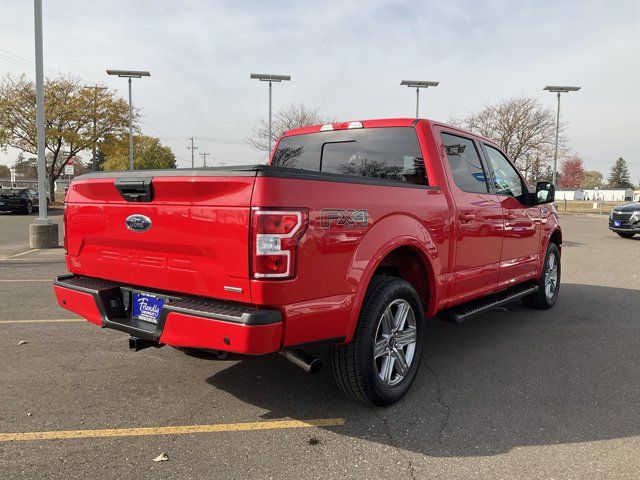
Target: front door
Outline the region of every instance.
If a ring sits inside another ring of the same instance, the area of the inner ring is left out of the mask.
[[[454,133],[442,132],[441,136],[444,150],[448,160],[448,173],[450,189],[456,206],[454,222],[455,228],[455,258],[453,294],[451,298],[452,304],[456,304],[479,297],[497,289],[499,270],[503,222],[502,209],[497,195],[490,193],[485,168],[481,160],[477,144],[473,139]]]
[[[498,197],[504,213],[504,224],[502,248],[500,263],[499,287],[506,287],[533,278],[538,264],[541,227],[541,216],[540,207],[528,205],[529,197],[529,191],[526,183],[512,164],[502,152],[490,145],[483,144],[490,169],[490,183]]]

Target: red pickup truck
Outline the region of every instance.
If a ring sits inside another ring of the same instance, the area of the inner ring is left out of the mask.
[[[327,124],[287,131],[276,145],[269,165],[177,170],[157,170],[91,173],[76,178],[67,195],[64,215],[66,262],[70,274],[56,278],[54,288],[59,305],[98,325],[129,333],[131,349],[165,345],[255,355],[279,352],[307,370],[316,370],[320,362],[305,349],[313,345],[330,344],[332,371],[341,390],[352,398],[369,404],[388,405],[402,398],[413,381],[423,353],[425,319],[436,315],[455,322],[519,298],[530,308],[551,308],[558,297],[562,235],[553,204],[554,186],[541,181],[533,192],[502,150],[491,141],[438,122],[421,119],[388,119]]]

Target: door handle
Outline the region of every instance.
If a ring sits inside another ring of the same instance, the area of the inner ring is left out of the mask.
[[[464,212],[460,212],[458,217],[461,222],[470,222],[475,221],[476,217],[475,213],[470,212],[466,212],[462,211]]]

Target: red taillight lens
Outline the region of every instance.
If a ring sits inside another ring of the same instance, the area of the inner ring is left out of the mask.
[[[306,210],[273,210],[253,209],[252,214],[252,278],[288,279],[295,276],[297,259],[296,253],[298,242],[307,227],[308,215]]]
[[[264,234],[290,234],[299,222],[299,212],[283,214],[270,213],[266,212],[261,214],[256,215],[257,221],[257,229],[255,233]]]

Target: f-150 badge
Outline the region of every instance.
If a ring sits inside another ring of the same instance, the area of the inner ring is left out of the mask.
[[[319,217],[316,223],[316,227],[325,229],[335,227],[358,228],[366,228],[368,225],[368,213],[366,209],[322,209]]]

